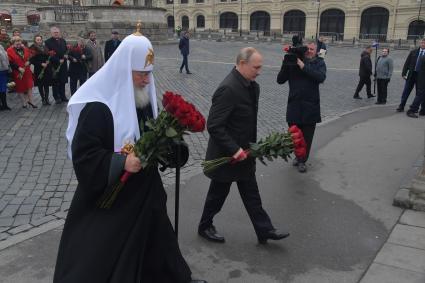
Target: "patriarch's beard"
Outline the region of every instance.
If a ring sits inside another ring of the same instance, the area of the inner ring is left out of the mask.
[[[146,87],[143,88],[135,87],[134,88],[135,103],[137,108],[143,108],[149,104],[150,102],[149,94],[148,92],[148,88]]]

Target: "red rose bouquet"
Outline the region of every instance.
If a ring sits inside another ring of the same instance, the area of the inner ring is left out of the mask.
[[[180,95],[167,91],[163,96],[162,102],[164,109],[159,114],[157,118],[149,120],[144,124],[150,129],[143,133],[138,141],[133,145],[126,145],[120,152],[124,154],[128,154],[133,151],[140,160],[143,168],[147,168],[157,166],[159,162],[167,163],[167,158],[170,151],[170,146],[173,141],[178,142],[182,140],[184,135],[188,134],[188,132],[202,132],[205,128],[205,119],[202,115],[192,104],[185,101]],[[104,194],[97,205],[102,208],[110,208],[118,194],[132,174],[126,171],[121,177],[118,183],[114,185],[112,189]],[[144,128],[143,123],[140,128]]]
[[[266,165],[265,160],[271,161],[280,157],[287,161],[292,153],[298,158],[305,158],[306,154],[306,144],[302,132],[298,127],[294,125],[289,128],[288,132],[284,133],[273,133],[256,143],[251,143],[249,148],[244,151],[249,157],[256,158],[261,162]],[[231,157],[223,157],[217,159],[205,161],[202,164],[204,172],[206,173],[210,172],[223,165],[228,163],[233,164],[239,161]]]

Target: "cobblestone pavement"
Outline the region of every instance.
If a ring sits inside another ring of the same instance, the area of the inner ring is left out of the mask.
[[[34,109],[22,109],[15,94],[10,94],[8,100],[13,110],[9,112],[0,111],[0,242],[48,222],[64,218],[77,184],[71,163],[66,156],[66,142],[64,134],[67,126],[67,112],[64,104]],[[276,85],[276,76],[281,64],[281,46],[277,44],[250,44],[231,42],[213,42],[192,40],[189,64],[193,75],[181,74],[177,71],[181,60],[176,44],[156,46],[156,59],[155,78],[159,95],[166,90],[177,91],[198,107],[207,116],[212,94],[217,86],[232,68],[236,52],[243,46],[252,45],[265,55],[263,74],[258,79],[261,89],[259,111],[258,133],[260,137],[272,131],[281,129],[286,126],[284,118],[288,91],[288,86]],[[357,70],[361,49],[330,48],[326,61],[328,66],[327,81],[321,86],[321,101],[323,118],[328,119],[359,108],[374,105],[375,99],[353,100],[352,96],[358,80]],[[200,162],[204,156],[208,135],[206,132],[199,134],[193,134],[186,138],[191,150],[190,162],[182,169],[182,182],[201,172]],[[390,54],[395,60],[395,73],[389,87],[389,103],[398,103],[403,84],[400,74],[403,61],[407,55],[407,51],[395,51]],[[174,181],[174,173],[168,170],[163,173],[164,184],[171,188]],[[40,106],[40,97],[35,93],[36,101]],[[362,97],[366,97],[363,89]]]

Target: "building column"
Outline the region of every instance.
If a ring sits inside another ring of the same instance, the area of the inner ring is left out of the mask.
[[[347,11],[345,15],[344,37],[344,40],[352,40],[354,37],[357,38],[359,37],[360,27],[361,17],[359,14],[358,10],[354,11]]]

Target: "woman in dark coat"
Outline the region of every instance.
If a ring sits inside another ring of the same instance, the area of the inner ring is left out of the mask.
[[[34,82],[36,87],[37,85],[42,101],[42,105],[51,105],[49,101],[49,88],[51,84],[52,76],[52,70],[49,58],[49,55],[43,43],[43,39],[41,35],[36,35],[34,38],[34,44],[29,48],[33,51],[33,56],[30,60],[30,62],[34,67]]]
[[[89,49],[85,47],[84,41],[81,38],[76,45],[72,47],[68,55],[68,59],[70,63],[69,66],[68,74],[70,78],[70,84],[71,96],[75,93],[77,89],[77,83],[81,87],[87,79],[88,68],[88,62],[92,57],[91,53]]]

